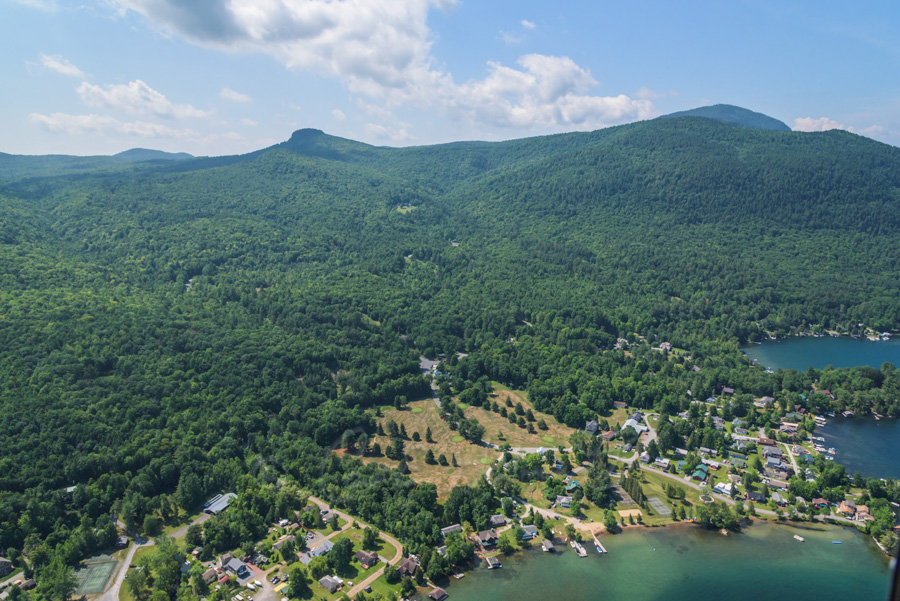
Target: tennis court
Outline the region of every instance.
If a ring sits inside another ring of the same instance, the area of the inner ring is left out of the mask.
[[[77,582],[76,595],[92,594],[103,593],[107,582],[118,564],[114,561],[103,561],[105,562],[90,563],[75,570],[75,575]]]
[[[652,497],[647,499],[648,503],[652,508],[655,511],[661,516],[666,517],[670,516],[672,513],[672,509],[657,497]]]

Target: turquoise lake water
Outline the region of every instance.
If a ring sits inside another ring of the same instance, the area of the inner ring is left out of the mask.
[[[453,601],[700,601],[721,599],[731,601],[847,601],[886,600],[889,589],[890,572],[887,559],[870,538],[848,529],[823,526],[794,527],[759,523],[746,528],[743,533],[726,536],[692,526],[685,527],[641,529],[602,538],[610,553],[600,556],[590,544],[588,558],[578,558],[569,547],[557,555],[545,554],[538,548],[503,559],[503,569],[489,570],[480,565],[460,581],[454,580],[445,588]],[[792,538],[795,533],[807,539],[802,544]]]
[[[868,365],[879,369],[884,361],[900,365],[900,338],[888,341],[875,342],[843,336],[838,338],[828,337],[797,337],[746,345],[742,349],[751,359],[755,359],[763,366],[774,369],[794,369],[802,372],[811,366],[819,370],[831,364],[835,367],[850,367]]]

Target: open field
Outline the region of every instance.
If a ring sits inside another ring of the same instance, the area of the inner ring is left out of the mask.
[[[453,487],[476,482],[499,455],[497,451],[489,448],[475,445],[464,440],[443,421],[433,400],[429,399],[409,403],[406,409],[399,411],[393,408],[383,408],[382,424],[389,419],[404,427],[410,438],[404,442],[411,477],[418,482],[429,482],[436,485],[440,498],[446,498]],[[448,461],[447,466],[425,464],[425,454],[430,448],[436,459],[443,453]],[[376,462],[395,468],[398,462],[382,456],[362,458],[367,463]],[[376,436],[372,442],[377,442],[384,451],[391,443],[389,436]],[[425,442],[425,432],[430,426],[434,443]],[[418,432],[421,438],[418,442],[412,440],[413,432]],[[453,467],[452,458],[455,454],[459,467]]]
[[[498,445],[507,442],[514,447],[546,447],[569,446],[568,440],[573,430],[557,421],[554,417],[536,411],[528,400],[525,392],[510,390],[493,381],[494,392],[489,397],[490,402],[496,402],[500,408],[505,407],[508,412],[513,412],[516,404],[521,403],[525,411],[532,409],[536,421],[533,422],[535,433],[531,434],[525,429],[513,424],[506,418],[485,408],[475,407],[466,408],[464,413],[467,418],[475,417],[485,428],[484,440]],[[543,418],[548,427],[546,431],[538,429],[537,422]],[[507,407],[506,402],[508,398],[514,407]],[[498,436],[501,431],[504,436],[503,440]]]

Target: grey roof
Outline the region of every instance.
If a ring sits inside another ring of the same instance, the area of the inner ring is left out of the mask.
[[[236,558],[232,558],[232,559],[228,561],[224,568],[231,571],[235,573],[241,572],[243,570],[247,570],[246,566],[243,562]]]
[[[524,533],[532,535],[537,535],[538,531],[538,528],[534,525],[527,525],[523,526]]]
[[[334,545],[330,540],[326,539],[318,545],[312,551],[313,555],[318,556],[322,555],[328,552],[333,549]]]
[[[446,536],[454,532],[461,532],[462,528],[460,524],[454,524],[447,527],[441,529],[442,536]]]
[[[331,593],[334,593],[341,586],[339,582],[330,576],[326,576],[318,581],[320,585]]]
[[[235,493],[226,493],[204,510],[207,513],[215,515],[226,509],[237,496]]]

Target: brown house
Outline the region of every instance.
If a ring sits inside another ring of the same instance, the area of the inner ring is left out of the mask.
[[[397,566],[398,572],[402,578],[408,576],[410,577],[414,576],[418,564],[412,557],[407,557],[402,560]]]
[[[479,532],[477,536],[482,546],[487,547],[492,546],[496,544],[498,539],[498,534],[496,530],[492,528],[488,530]]]
[[[431,591],[427,596],[433,601],[441,601],[449,596],[444,589],[437,587]]]
[[[362,565],[364,569],[368,569],[377,564],[379,560],[377,553],[360,550],[355,553],[355,559]]]

